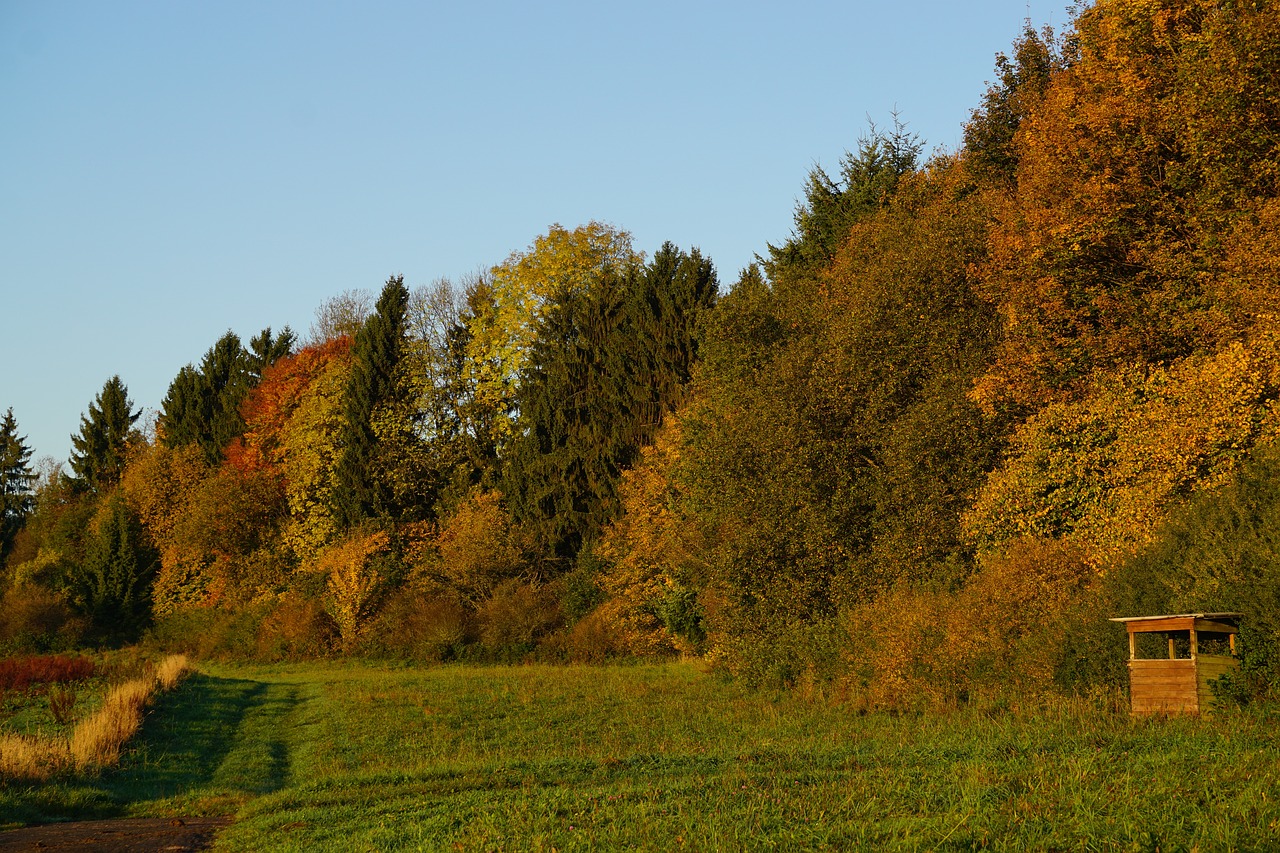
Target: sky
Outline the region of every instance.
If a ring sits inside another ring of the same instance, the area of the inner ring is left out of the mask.
[[[378,291],[390,275],[402,274],[411,288],[497,264],[557,223],[572,228],[595,219],[632,233],[636,247],[650,254],[668,240],[712,258],[725,290],[755,255],[788,238],[807,174],[816,164],[833,173],[871,123],[890,127],[895,112],[931,151],[957,149],[968,117],[1025,22],[1061,28],[1072,20],[1067,3],[1019,0],[715,2],[361,2],[0,0],[0,414],[10,406],[33,457],[66,460],[83,414],[113,374],[122,377],[137,408],[157,411],[174,376],[230,329],[246,340],[265,327],[291,327],[304,338],[321,303],[350,289]]]

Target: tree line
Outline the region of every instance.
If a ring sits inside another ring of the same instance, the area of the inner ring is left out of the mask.
[[[901,124],[870,129],[834,174],[812,170],[791,232],[722,290],[710,259],[667,243],[648,256],[612,225],[554,226],[527,248],[467,280],[411,288],[394,275],[377,296],[351,291],[324,303],[307,340],[265,329],[246,344],[230,332],[175,377],[152,430],[144,430],[118,376],[89,405],[68,468],[35,481],[10,411],[0,432],[6,643],[118,642],[142,636],[195,651],[271,658],[342,653],[440,658],[595,660],[612,655],[695,654],[752,683],[819,685],[870,704],[899,705],[1103,690],[1121,681],[1122,644],[1105,617],[1182,610],[1245,611],[1243,696],[1267,694],[1280,661],[1275,549],[1269,531],[1280,391],[1279,258],[1280,26],[1264,4],[1187,0],[1096,0],[1061,34],[1027,28],[997,66],[956,151],[923,156],[923,144]]]

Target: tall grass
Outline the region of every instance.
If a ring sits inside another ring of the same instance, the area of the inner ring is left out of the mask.
[[[79,723],[68,738],[15,735],[0,735],[0,778],[42,780],[67,771],[82,771],[113,766],[118,762],[122,748],[141,726],[145,710],[157,690],[171,690],[189,668],[185,655],[169,656],[148,676],[131,680],[111,688],[100,709]]]

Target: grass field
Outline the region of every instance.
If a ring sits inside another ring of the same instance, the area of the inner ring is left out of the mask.
[[[1213,720],[1147,720],[1080,711],[1035,717],[969,712],[922,716],[856,715],[828,703],[746,692],[685,664],[600,667],[443,667],[426,669],[316,664],[278,667],[204,666],[173,693],[162,696],[121,769],[88,779],[0,786],[0,824],[117,815],[236,814],[236,822],[218,839],[221,850],[804,850],[1276,850],[1280,844],[1280,726],[1260,714],[1224,714]]]

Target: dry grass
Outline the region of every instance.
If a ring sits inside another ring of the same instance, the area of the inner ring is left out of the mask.
[[[112,688],[100,709],[77,725],[69,738],[44,738],[16,735],[0,735],[0,778],[46,779],[62,771],[110,767],[118,762],[122,748],[141,726],[145,708],[157,690],[171,690],[190,667],[185,656],[177,655],[165,659],[156,669],[154,675],[129,681]]]

